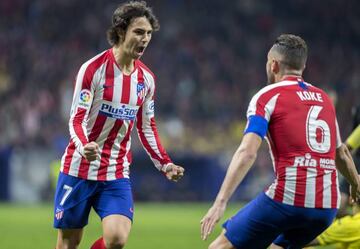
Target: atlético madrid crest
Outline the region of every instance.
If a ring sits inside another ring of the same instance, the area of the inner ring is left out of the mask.
[[[137,94],[140,99],[143,99],[145,97],[146,93],[145,85],[144,82],[138,82],[137,87]]]

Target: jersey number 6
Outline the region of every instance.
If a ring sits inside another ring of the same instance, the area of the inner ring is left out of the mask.
[[[329,152],[331,146],[330,131],[329,126],[325,120],[318,119],[319,114],[324,107],[318,106],[311,106],[308,113],[306,123],[306,137],[307,143],[310,149],[315,152],[321,153],[325,153]]]

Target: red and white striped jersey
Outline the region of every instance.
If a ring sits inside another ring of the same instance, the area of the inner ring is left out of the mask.
[[[335,165],[336,148],[342,144],[337,123],[335,111],[332,101],[324,91],[311,85],[296,77],[287,77],[280,82],[266,86],[255,95],[250,102],[247,114],[248,118],[255,115],[264,118],[268,123],[267,139],[274,168],[276,180],[266,191],[266,195],[275,200],[287,204],[300,207],[317,208],[338,208],[340,203],[337,172]]]
[[[92,180],[107,181],[125,177],[129,178],[129,168],[132,158],[130,150],[131,140],[130,134],[135,122],[140,140],[158,170],[162,170],[171,161],[160,142],[154,118],[154,107],[155,75],[140,61],[136,59],[134,71],[129,75],[123,74],[115,60],[112,48],[99,54],[82,65],[78,73],[76,80],[69,124],[71,139],[61,160],[61,172],[80,178]],[[94,140],[100,146],[100,159],[89,162],[82,156],[84,145]]]

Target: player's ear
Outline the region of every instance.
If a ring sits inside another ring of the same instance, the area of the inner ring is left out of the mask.
[[[118,30],[117,33],[119,37],[119,42],[120,44],[124,42],[126,33],[126,31],[122,30]]]
[[[272,60],[271,67],[271,71],[276,74],[279,73],[280,69],[280,63],[276,60]]]

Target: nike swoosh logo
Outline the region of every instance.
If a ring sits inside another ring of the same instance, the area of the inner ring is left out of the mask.
[[[103,88],[110,88],[114,86],[112,85],[105,85],[104,83]]]

